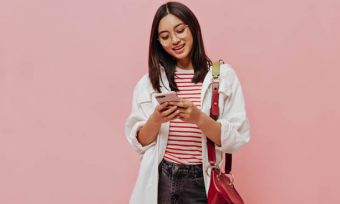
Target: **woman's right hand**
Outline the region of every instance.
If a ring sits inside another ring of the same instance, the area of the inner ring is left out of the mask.
[[[164,102],[164,103],[157,105],[152,115],[151,116],[153,121],[157,123],[164,123],[177,118],[180,112],[177,108],[177,106],[169,106],[169,108],[167,107],[169,104],[168,102]]]
[[[155,140],[157,136],[162,123],[164,123],[176,118],[179,117],[179,111],[175,105],[167,107],[170,103],[166,102],[161,104],[157,105],[154,111],[151,115],[147,121],[137,132],[137,140],[144,146],[149,144]]]

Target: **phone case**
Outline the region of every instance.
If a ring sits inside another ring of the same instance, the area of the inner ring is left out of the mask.
[[[164,102],[175,102],[180,100],[176,93],[177,92],[172,91],[171,92],[163,93],[156,94],[155,97],[156,99],[160,104]]]

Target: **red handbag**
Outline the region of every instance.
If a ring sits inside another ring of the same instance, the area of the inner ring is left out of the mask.
[[[232,154],[225,153],[225,169],[223,173],[216,164],[215,144],[211,140],[207,138],[208,153],[208,157],[211,170],[210,177],[210,184],[208,192],[208,204],[244,204],[244,202],[239,194],[235,188],[234,183],[233,185],[234,179],[232,173],[231,174]],[[219,96],[218,91],[219,86],[220,64],[225,62],[221,60],[213,63],[212,73],[213,77],[212,88],[212,103],[210,113],[210,117],[217,121],[219,115],[218,100]]]

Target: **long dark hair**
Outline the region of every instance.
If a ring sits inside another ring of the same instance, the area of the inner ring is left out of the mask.
[[[160,64],[164,67],[167,78],[169,82],[170,89],[173,91],[178,91],[174,78],[175,72],[176,63],[176,59],[174,58],[165,51],[159,41],[157,40],[158,36],[158,28],[160,20],[167,15],[170,14],[174,15],[188,25],[192,34],[193,40],[192,51],[191,49],[190,56],[194,70],[194,76],[192,80],[193,83],[203,82],[204,79],[209,69],[212,64],[211,60],[206,55],[203,42],[202,35],[199,23],[197,19],[193,13],[188,7],[181,3],[175,2],[168,2],[159,7],[154,17],[152,25],[151,32],[149,48],[149,58],[148,62],[149,70],[149,77],[154,90],[160,92],[160,74],[161,76]]]

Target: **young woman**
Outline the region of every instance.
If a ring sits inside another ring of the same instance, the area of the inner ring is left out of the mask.
[[[129,142],[141,157],[141,163],[137,181],[130,200],[131,204],[182,203],[207,203],[207,195],[210,179],[205,170],[209,167],[207,152],[207,138],[214,142],[216,147],[216,160],[220,162],[224,153],[233,153],[250,140],[249,125],[246,113],[242,89],[238,78],[232,67],[227,64],[222,64],[220,69],[219,104],[220,115],[217,121],[209,117],[212,92],[211,88],[212,76],[211,69],[212,63],[205,53],[200,26],[193,12],[183,4],[175,2],[168,2],[158,8],[152,23],[149,51],[149,72],[139,80],[134,90],[132,101],[132,110],[125,124],[125,133]],[[154,94],[168,92],[175,91],[180,98],[180,102],[166,102],[159,105]]]

